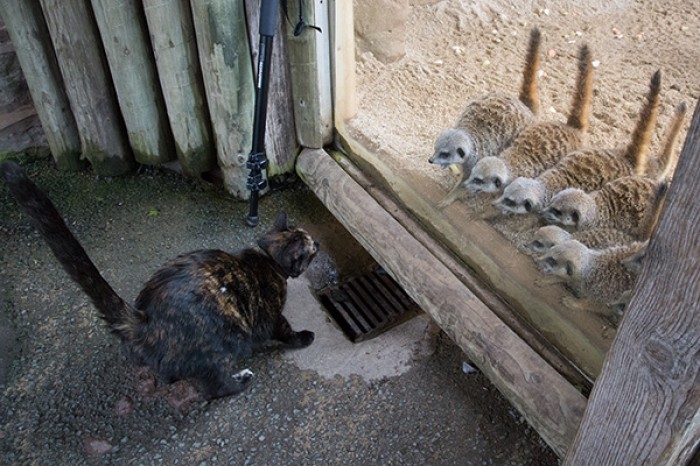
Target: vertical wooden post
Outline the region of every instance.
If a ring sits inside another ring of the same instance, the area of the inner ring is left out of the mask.
[[[218,163],[224,174],[224,181],[226,188],[231,194],[240,199],[249,199],[249,193],[246,187],[248,172],[245,165],[252,143],[254,103],[254,87],[251,57],[247,34],[246,21],[243,0],[198,0],[191,3],[201,66],[216,144]]]
[[[333,70],[334,110],[334,117],[336,121],[342,121],[353,117],[357,113],[356,90],[356,74],[354,22],[353,2],[338,0],[331,0],[332,32]]]
[[[200,71],[189,0],[143,0],[144,8],[156,61],[159,78],[176,147],[177,156],[184,172],[191,175],[196,175],[214,168],[216,164],[208,113]]]
[[[0,11],[14,46],[38,115],[53,157],[59,169],[66,170],[78,170],[86,164],[80,161],[80,140],[77,127],[67,98],[63,88],[63,83],[44,18],[38,0],[3,0],[0,4]]]
[[[333,126],[330,61],[330,34],[328,16],[328,4],[322,0],[301,0],[302,15],[305,22],[319,27],[321,32],[311,28],[304,29],[299,36],[294,36],[293,29],[299,18],[298,2],[288,2],[288,12],[292,25],[287,27],[294,103],[295,120],[297,128],[297,138],[302,146],[310,148],[321,148],[332,141],[333,133]]]
[[[40,0],[63,78],[66,93],[78,127],[83,155],[90,161],[95,171],[101,175],[110,176],[126,173],[134,166],[133,157],[125,133],[122,119],[114,93],[110,76],[104,58],[103,52],[88,0]]]
[[[287,47],[286,29],[282,9],[280,8],[281,17],[273,41],[273,47],[268,98],[268,103],[266,125],[266,153],[269,160],[267,171],[268,177],[283,173],[293,172],[295,160],[299,150],[299,146],[296,139],[291,80]],[[245,0],[249,38],[252,54],[252,64],[258,63],[260,0]],[[257,68],[253,67],[254,75],[257,79]]]
[[[93,9],[108,61],[119,103],[127,130],[127,135],[136,160],[140,163],[154,165],[173,160],[175,156],[171,133],[157,76],[154,61],[140,0],[92,0]]]
[[[655,234],[651,241],[645,262],[631,301],[594,388],[579,431],[566,459],[566,465],[683,465],[689,462],[700,443],[700,267],[700,203],[700,185],[696,182],[700,167],[700,101],[698,103],[671,188]]]

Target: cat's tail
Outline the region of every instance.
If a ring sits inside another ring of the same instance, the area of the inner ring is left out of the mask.
[[[113,332],[124,339],[131,339],[139,321],[143,321],[146,317],[123,301],[101,275],[81,245],[68,228],[53,203],[27,176],[24,170],[14,162],[8,161],[0,165],[0,172],[11,192],[23,211],[30,217],[31,222],[40,233],[64,269],[89,297]]]

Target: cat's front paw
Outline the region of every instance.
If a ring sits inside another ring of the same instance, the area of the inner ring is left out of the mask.
[[[233,375],[233,378],[236,382],[247,385],[252,379],[254,374],[253,373],[253,372],[248,369],[244,369]]]
[[[299,343],[299,348],[304,348],[310,346],[313,342],[315,338],[314,332],[306,330],[302,330],[304,331],[297,332],[297,339]]]

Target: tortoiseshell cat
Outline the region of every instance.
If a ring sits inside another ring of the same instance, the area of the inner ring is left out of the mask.
[[[46,241],[65,270],[90,298],[113,333],[121,339],[126,352],[135,362],[150,367],[167,384],[181,379],[192,379],[200,384],[205,398],[212,399],[238,393],[250,386],[252,371],[236,369],[237,360],[271,348],[303,348],[313,343],[314,335],[311,331],[294,332],[282,313],[286,298],[286,281],[288,277],[297,277],[306,269],[318,250],[318,245],[305,230],[288,227],[286,214],[280,213],[272,229],[258,240],[259,249],[246,249],[234,255],[218,250],[198,250],[177,257],[160,268],[144,286],[133,306],[122,300],[100,274],[51,201],[26,175],[23,169],[13,162],[5,162],[0,167],[0,171],[16,200]]]

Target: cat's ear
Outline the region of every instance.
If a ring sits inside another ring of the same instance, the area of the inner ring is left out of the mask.
[[[273,230],[276,231],[283,231],[288,229],[288,224],[287,215],[284,211],[280,211],[274,223]]]

